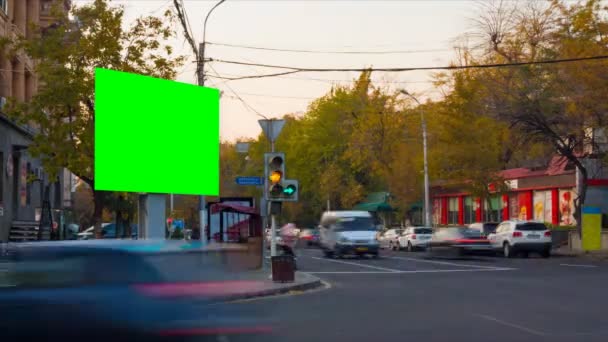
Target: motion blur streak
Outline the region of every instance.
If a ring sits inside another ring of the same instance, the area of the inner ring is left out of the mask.
[[[133,287],[142,294],[150,296],[167,297],[194,296],[218,296],[238,293],[241,291],[247,291],[264,288],[264,283],[257,281],[216,281],[214,282],[186,283],[170,283],[148,284],[134,285]]]
[[[236,327],[209,328],[191,329],[182,329],[161,331],[160,334],[162,336],[184,336],[207,335],[218,335],[241,334],[250,334],[265,333],[269,333],[273,332],[273,328],[268,326],[262,326],[258,327],[248,327],[244,328]]]

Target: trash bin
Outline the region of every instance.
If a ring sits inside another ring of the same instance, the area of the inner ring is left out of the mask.
[[[271,258],[272,279],[276,282],[293,282],[295,279],[295,261],[293,256],[285,255],[275,256]]]

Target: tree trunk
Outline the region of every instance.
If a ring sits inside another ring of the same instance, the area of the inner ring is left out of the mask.
[[[94,211],[93,212],[94,230],[95,238],[98,239],[103,238],[102,233],[102,223],[103,203],[104,195],[102,191],[98,191],[92,190],[93,192]]]
[[[576,224],[579,235],[582,239],[583,234],[582,229],[582,209],[585,203],[586,197],[588,174],[586,169],[580,162],[575,165],[580,173],[580,179],[577,174],[578,183],[577,192],[577,197],[574,201],[575,211],[574,216],[576,220]]]

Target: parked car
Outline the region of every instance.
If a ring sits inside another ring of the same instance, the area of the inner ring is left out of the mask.
[[[435,229],[427,249],[430,254],[453,253],[460,255],[464,255],[473,252],[491,251],[492,247],[487,239],[483,236],[479,230],[473,229],[466,227],[443,227],[441,228]]]
[[[320,241],[320,246],[328,258],[332,256],[339,257],[347,254],[359,256],[370,255],[377,257],[379,252],[379,245],[376,236],[376,229],[373,218],[369,212],[365,211],[333,211],[324,213],[321,218]]]
[[[409,227],[404,230],[402,235],[398,239],[398,243],[399,249],[406,248],[408,252],[412,252],[417,249],[426,249],[428,245],[432,238],[433,230],[431,227]]]
[[[213,295],[211,288],[217,288],[217,281],[211,287],[205,282],[174,283],[165,278],[143,255],[122,249],[125,243],[110,241],[63,241],[26,244],[15,247],[3,261],[8,268],[0,279],[0,312],[7,313],[0,321],[0,329],[4,341],[60,341],[64,342],[89,341],[181,341],[190,338],[229,338],[232,333],[267,338],[269,325],[261,325],[259,318],[252,318],[222,306],[208,306]],[[227,281],[222,287],[233,286]]]
[[[116,223],[103,223],[101,228],[102,230],[101,232],[104,239],[112,239],[117,238],[116,233]],[[81,232],[77,234],[77,240],[86,240],[95,239],[94,225]],[[131,224],[131,238],[136,239],[138,235],[138,229],[136,224]]]
[[[378,240],[381,248],[387,248],[393,250],[398,250],[399,246],[398,238],[399,238],[403,231],[403,229],[399,228],[393,228],[387,230],[380,234]]]
[[[487,236],[495,231],[499,223],[493,222],[479,222],[477,223],[473,223],[469,225],[469,228],[479,230],[483,235],[487,237]]]
[[[319,240],[320,234],[319,229],[304,229],[300,232],[299,236],[299,240],[306,244],[308,246],[315,246],[319,244]]]
[[[505,257],[510,258],[521,253],[524,257],[528,256],[530,252],[534,252],[538,253],[543,257],[547,258],[551,256],[552,241],[551,232],[544,223],[533,221],[527,221],[509,220],[499,224],[495,232],[489,235],[488,238],[493,248],[498,251],[502,251],[502,253]]]

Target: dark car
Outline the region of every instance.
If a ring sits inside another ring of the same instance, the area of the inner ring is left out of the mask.
[[[492,233],[494,233],[499,223],[495,222],[478,222],[469,225],[469,228],[479,230],[483,235],[487,237],[488,236]]]
[[[306,244],[308,246],[317,246],[319,243],[319,236],[320,234],[318,229],[304,229],[300,232],[299,236],[299,240]]]
[[[491,252],[492,248],[488,239],[484,236],[482,232],[476,229],[472,229],[467,227],[446,227],[436,229],[433,234],[427,250],[432,254],[443,253],[455,253],[458,255],[462,255],[469,254],[473,252]]]
[[[54,243],[40,243],[40,246],[17,247],[8,251],[0,261],[0,310],[3,314],[0,323],[0,331],[4,340],[9,341],[165,341],[180,341],[193,339],[212,340],[225,335],[249,338],[261,335],[267,340],[269,328],[261,325],[258,320],[251,320],[220,305],[207,305],[212,302],[206,292],[211,287],[204,283],[169,283],[142,255],[117,249],[79,244]]]

